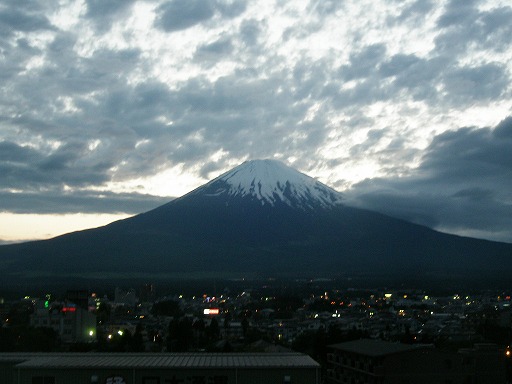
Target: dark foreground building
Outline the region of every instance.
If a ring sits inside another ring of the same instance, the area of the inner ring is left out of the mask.
[[[65,383],[82,384],[236,384],[282,384],[286,383],[297,384],[320,384],[320,365],[307,355],[294,353],[258,354],[215,354],[209,353],[175,354],[163,354],[71,353],[64,354],[42,353],[0,353],[0,384],[61,384]]]
[[[374,340],[358,340],[349,342],[331,345],[328,355],[327,383],[356,384],[502,384],[506,382],[505,361],[504,354],[493,344],[476,344],[474,348],[462,349],[457,352],[440,351],[431,345],[410,345]]]

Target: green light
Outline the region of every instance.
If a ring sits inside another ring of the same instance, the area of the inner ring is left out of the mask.
[[[44,306],[45,308],[49,308],[49,302],[50,301],[46,300]]]

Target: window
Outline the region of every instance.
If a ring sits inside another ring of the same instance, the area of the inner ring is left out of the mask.
[[[55,384],[55,377],[51,376],[34,376],[36,377],[32,377],[32,384]]]

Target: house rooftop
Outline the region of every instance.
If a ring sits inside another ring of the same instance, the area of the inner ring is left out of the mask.
[[[29,353],[0,353],[0,362],[14,362],[17,368],[56,368],[60,369],[87,368],[190,368],[198,369],[203,368],[272,368],[285,367],[308,368],[318,368],[319,364],[310,357],[299,353],[203,353],[164,353],[160,354],[138,353]]]
[[[425,344],[417,345],[412,345],[388,342],[380,340],[364,339],[335,344],[329,346],[330,348],[346,352],[375,357],[418,350],[418,349],[433,348],[433,346]]]

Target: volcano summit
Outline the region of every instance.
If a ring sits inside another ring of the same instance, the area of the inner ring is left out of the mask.
[[[200,277],[210,276],[231,278],[248,277],[329,277],[359,275],[373,276],[386,275],[398,280],[403,277],[425,279],[446,276],[463,279],[477,277],[494,278],[512,273],[512,245],[450,235],[374,212],[350,207],[344,204],[343,194],[275,160],[257,160],[244,163],[189,193],[151,211],[98,228],[68,234],[48,240],[0,246],[0,273],[7,279],[62,276],[60,277],[107,278],[128,276],[145,278]]]
[[[255,160],[243,164],[220,176],[190,194],[200,194],[216,196],[222,196],[228,200],[232,198],[247,198],[260,201],[261,205],[270,204],[271,206],[283,204],[296,208],[313,210],[317,208],[330,208],[340,204],[342,200],[341,194],[314,179],[295,170],[276,160]]]

